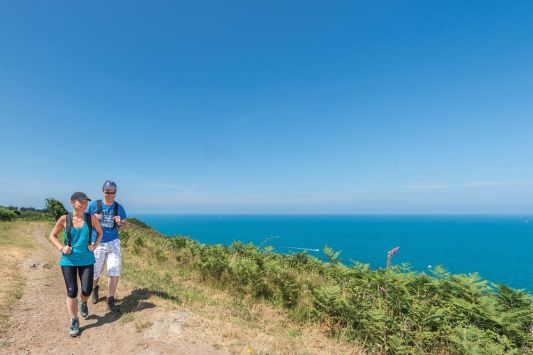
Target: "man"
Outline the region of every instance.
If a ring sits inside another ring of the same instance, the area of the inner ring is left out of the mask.
[[[107,259],[108,291],[107,305],[110,311],[114,313],[120,312],[120,308],[115,303],[115,294],[121,272],[121,252],[118,227],[123,227],[126,223],[126,213],[123,207],[115,201],[117,190],[117,186],[115,182],[108,180],[103,184],[104,200],[92,201],[88,207],[87,212],[94,215],[99,221],[103,231],[103,237],[100,243],[94,252],[95,260],[94,275],[92,295],[92,303],[95,304],[99,301],[99,288],[98,284],[105,260]]]

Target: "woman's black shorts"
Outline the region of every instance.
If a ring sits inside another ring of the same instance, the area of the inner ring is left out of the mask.
[[[84,266],[63,266],[61,267],[67,289],[67,296],[70,298],[76,298],[78,294],[78,288],[77,277],[78,275],[81,283],[82,295],[87,297],[91,294],[92,290],[93,279],[94,271],[94,264]]]

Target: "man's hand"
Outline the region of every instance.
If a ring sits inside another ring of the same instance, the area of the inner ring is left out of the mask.
[[[121,220],[120,216],[116,216],[115,215],[114,220],[117,224],[120,227],[124,226],[126,222]]]
[[[88,245],[88,250],[92,252],[94,252],[95,248],[96,249],[94,245],[93,244],[89,244],[91,245]]]

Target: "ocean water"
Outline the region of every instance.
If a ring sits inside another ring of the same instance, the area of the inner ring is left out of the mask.
[[[188,235],[202,243],[230,245],[234,240],[253,243],[259,246],[273,246],[277,252],[290,253],[306,250],[311,255],[323,258],[322,251],[325,245],[341,251],[341,261],[347,265],[351,265],[350,259],[369,264],[373,268],[385,267],[387,251],[399,245],[400,251],[393,258],[393,264],[410,263],[415,270],[427,272],[436,265],[441,265],[451,272],[456,273],[478,272],[483,278],[496,283],[502,283],[512,287],[533,291],[533,216],[374,216],[352,215],[133,215],[166,235]]]

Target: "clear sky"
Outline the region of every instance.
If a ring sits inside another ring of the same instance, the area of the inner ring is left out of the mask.
[[[210,213],[533,213],[533,1],[130,1],[0,1],[0,204],[42,207],[47,195],[66,202],[73,191],[80,190],[98,198],[102,184],[108,178],[119,183],[119,198],[130,212]]]

